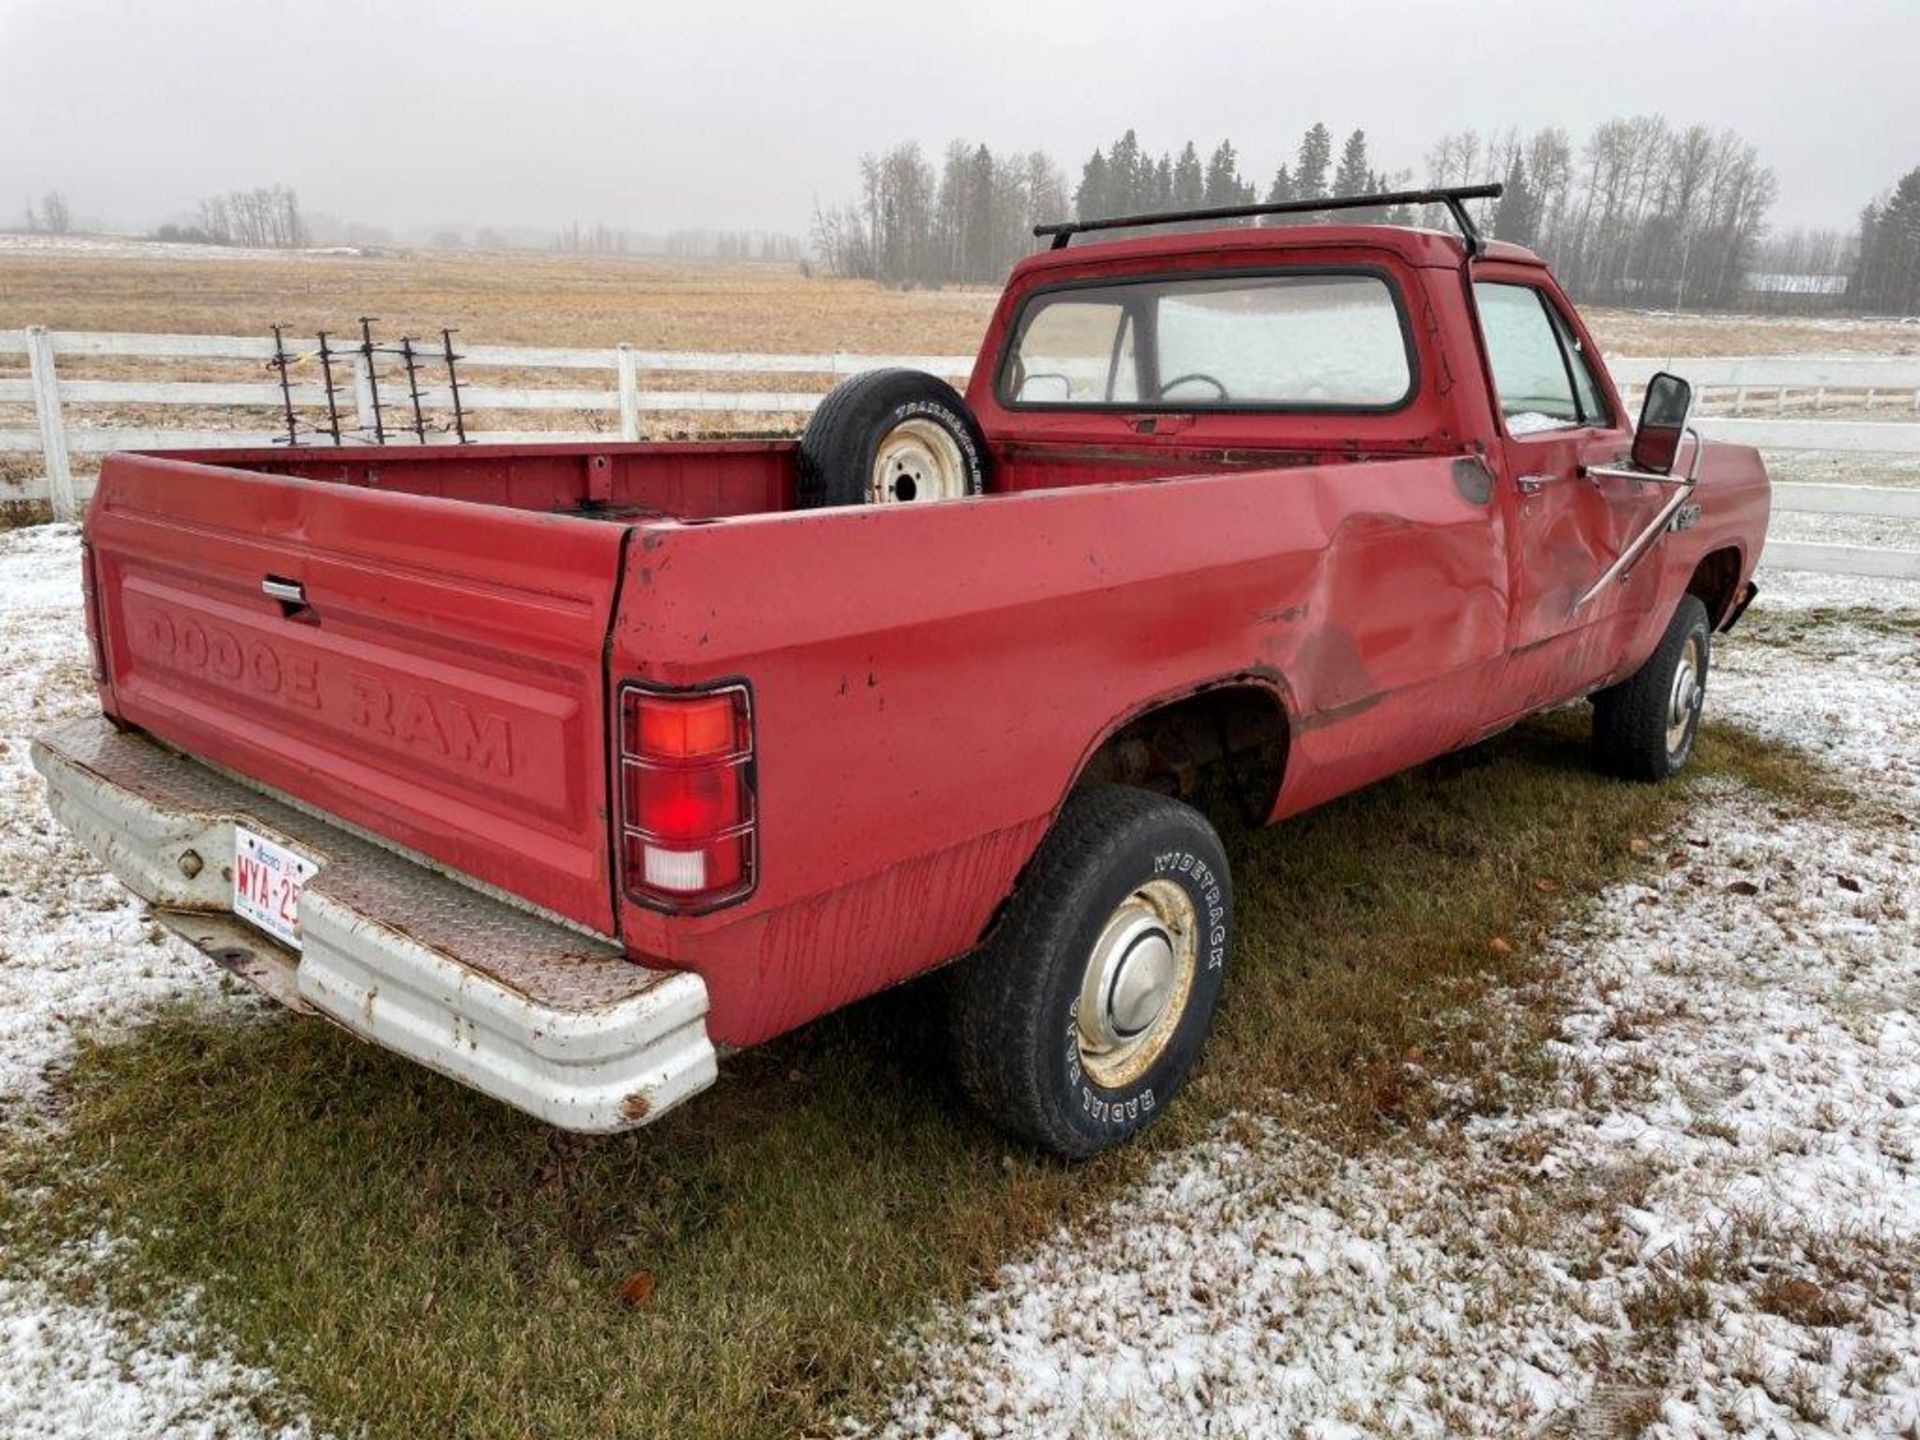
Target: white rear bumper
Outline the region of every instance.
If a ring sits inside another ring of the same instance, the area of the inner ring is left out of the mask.
[[[642,1125],[714,1082],[717,1058],[706,1031],[707,988],[693,973],[653,971],[630,962],[610,943],[541,918],[235,781],[144,736],[121,732],[96,716],[65,726],[34,741],[32,761],[46,779],[53,813],[121,880],[155,907],[159,919],[222,965],[293,1008],[317,1010],[354,1033],[567,1130],[604,1134]],[[297,955],[230,913],[235,823],[285,845],[320,865],[301,900],[301,950]]]

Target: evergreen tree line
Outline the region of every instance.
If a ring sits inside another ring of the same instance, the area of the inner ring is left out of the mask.
[[[1042,151],[997,158],[986,145],[951,142],[938,173],[914,143],[861,158],[861,197],[857,202],[815,212],[812,243],[821,260],[833,273],[902,286],[997,282],[1016,259],[1036,248],[1033,225],[1074,215],[1086,218],[1114,215],[1359,193],[1387,187],[1390,179],[1369,168],[1364,133],[1350,136],[1335,167],[1330,131],[1317,124],[1303,138],[1295,171],[1283,165],[1265,190],[1243,177],[1237,152],[1230,140],[1218,143],[1204,162],[1194,142],[1156,157],[1143,150],[1133,129],[1087,160],[1070,198],[1062,170]],[[1406,224],[1412,216],[1399,212],[1371,217]]]
[[[1920,314],[1920,165],[1903,175],[1891,192],[1866,206],[1861,218],[1854,288],[1855,307],[1876,312]]]
[[[1388,175],[1371,168],[1364,130],[1350,133],[1335,164],[1332,133],[1318,122],[1304,133],[1290,164],[1283,162],[1263,188],[1242,175],[1237,151],[1230,141],[1220,141],[1203,164],[1197,146],[1189,140],[1176,156],[1163,152],[1157,159],[1143,151],[1132,129],[1104,151],[1096,151],[1084,165],[1075,196],[1075,214],[1081,218],[1267,203],[1297,202],[1405,188],[1406,177]],[[1342,212],[1349,219],[1412,224],[1413,216],[1405,206],[1381,210],[1355,210]],[[1266,217],[1258,223],[1296,223],[1325,217],[1309,212],[1301,216]],[[1226,224],[1254,224],[1253,220],[1238,220]]]
[[[1730,130],[1672,126],[1660,115],[1609,119],[1578,145],[1564,128],[1487,135],[1472,129],[1445,135],[1428,151],[1418,184],[1436,186],[1503,180],[1506,192],[1498,202],[1473,202],[1484,233],[1525,245],[1546,257],[1569,289],[1585,302],[1726,309],[1768,302],[1750,287],[1754,274],[1847,276],[1846,294],[1806,291],[1814,302],[1910,313],[1920,308],[1920,170],[1866,209],[1858,237],[1823,231],[1768,238],[1765,225],[1778,185],[1754,146]],[[1083,218],[1342,196],[1414,187],[1415,172],[1375,167],[1364,130],[1353,130],[1339,146],[1325,123],[1310,126],[1265,183],[1245,175],[1236,145],[1224,139],[1204,154],[1194,142],[1153,155],[1131,130],[1084,160],[1070,202],[1061,172],[1043,152],[1000,158],[983,145],[953,142],[938,173],[912,143],[862,158],[860,201],[815,215],[813,247],[830,271],[901,286],[999,282],[1013,261],[1037,247],[1031,226],[1071,214]],[[1339,219],[1451,227],[1443,208],[1339,211]],[[1261,222],[1287,223],[1328,218],[1315,212]]]

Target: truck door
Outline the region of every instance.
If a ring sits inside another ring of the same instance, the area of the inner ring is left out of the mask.
[[[1617,399],[1589,357],[1588,343],[1540,270],[1530,266],[1485,264],[1476,268],[1473,288],[1502,432],[1503,495],[1509,521],[1511,588],[1509,647],[1527,670],[1529,706],[1579,689],[1584,643],[1595,626],[1618,619],[1642,604],[1630,586],[1576,608],[1576,603],[1661,502],[1657,486],[1589,479],[1585,466],[1619,464],[1631,440]]]

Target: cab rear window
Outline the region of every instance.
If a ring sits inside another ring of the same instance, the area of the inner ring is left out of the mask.
[[[1395,410],[1412,397],[1416,370],[1402,307],[1388,278],[1375,272],[1298,271],[1133,280],[1040,292],[1024,305],[999,373],[999,399],[1012,408],[1098,408],[1203,410]]]

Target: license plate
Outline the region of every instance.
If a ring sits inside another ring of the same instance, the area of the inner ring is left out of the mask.
[[[295,950],[300,949],[299,908],[302,888],[319,867],[286,847],[236,825],[232,907],[235,913]]]

